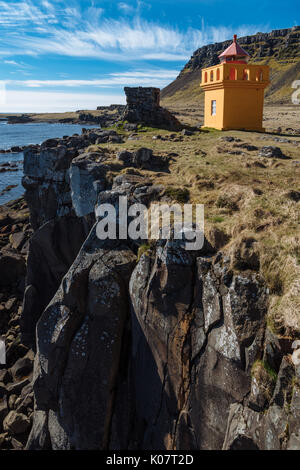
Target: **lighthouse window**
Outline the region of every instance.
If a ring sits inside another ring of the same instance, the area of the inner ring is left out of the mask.
[[[249,80],[249,71],[248,69],[244,69],[243,72],[243,80]]]
[[[256,81],[263,81],[263,75],[262,70],[258,70],[256,74]]]
[[[236,68],[231,68],[230,71],[230,80],[236,80],[237,78],[237,72]]]
[[[211,114],[212,116],[216,115],[216,100],[212,100],[211,103]]]

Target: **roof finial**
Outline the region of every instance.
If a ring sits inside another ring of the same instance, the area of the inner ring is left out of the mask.
[[[237,36],[235,33],[233,37],[233,41],[235,44],[237,40]]]

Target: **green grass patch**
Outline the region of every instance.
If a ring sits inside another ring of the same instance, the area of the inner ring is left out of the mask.
[[[208,217],[208,221],[214,223],[221,223],[225,221],[225,218],[221,216],[215,215],[217,216],[213,216],[209,218]]]
[[[139,247],[137,257],[137,262],[139,261],[142,255],[150,250],[150,244],[143,244]]]
[[[256,360],[253,365],[251,371],[251,375],[253,375],[255,374],[255,370],[260,367],[263,367],[268,374],[272,381],[272,382],[276,382],[277,380],[277,374],[275,370],[266,362],[261,360]]]

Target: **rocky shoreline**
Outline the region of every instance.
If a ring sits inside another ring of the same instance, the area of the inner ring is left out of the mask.
[[[29,247],[29,240],[32,234],[29,221],[29,212],[25,199],[21,198],[1,206],[0,208],[0,337],[4,339],[6,344],[6,366],[0,365],[0,449],[23,449],[26,443],[31,426],[33,411],[33,395],[31,383],[33,366],[34,353],[21,343],[20,322],[25,282],[26,268],[26,263]]]

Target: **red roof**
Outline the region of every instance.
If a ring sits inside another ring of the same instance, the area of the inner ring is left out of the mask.
[[[237,35],[234,35],[233,42],[223,53],[218,56],[221,57],[230,57],[234,56],[245,57],[250,55],[237,43],[236,38],[237,40]]]

